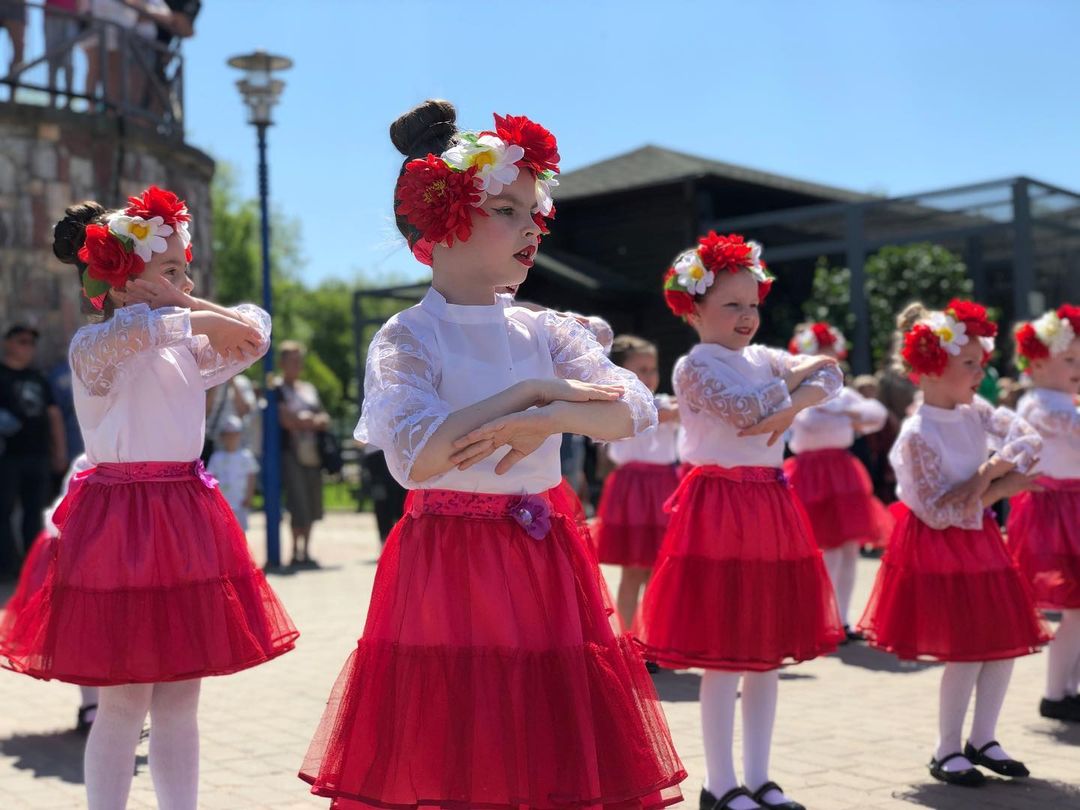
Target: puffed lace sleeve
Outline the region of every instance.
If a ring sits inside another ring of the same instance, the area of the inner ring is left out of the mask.
[[[819,388],[826,394],[826,402],[836,396],[844,388],[844,380],[842,372],[836,364],[819,369],[806,377],[799,387],[807,386]],[[780,377],[795,368],[799,362],[799,357],[778,349],[767,348],[775,373]]]
[[[225,358],[213,348],[205,335],[193,336],[192,349],[199,367],[204,387],[208,389],[226,381],[243,371],[265,355],[270,346],[271,320],[270,315],[256,305],[244,303],[230,309],[258,330],[261,339],[258,348],[249,352]]]
[[[451,412],[447,402],[441,399],[437,390],[442,375],[439,360],[408,327],[396,320],[391,320],[376,333],[368,349],[364,385],[364,398],[361,416],[354,432],[356,440],[383,449],[389,468],[395,479],[404,485],[409,481],[413,465],[428,441]]]
[[[889,454],[889,459],[897,478],[898,488],[902,501],[925,523],[933,529],[943,529],[952,526],[968,529],[980,529],[983,521],[983,508],[980,500],[970,504],[954,503],[944,507],[939,506],[940,499],[952,488],[943,473],[941,455],[922,435],[914,431],[903,431]]]
[[[637,435],[657,424],[657,413],[653,395],[638,379],[634,373],[616,365],[605,354],[603,348],[591,333],[580,325],[573,317],[566,317],[553,312],[541,313],[541,322],[545,331],[556,375],[561,378],[602,385],[619,385],[624,388],[620,400],[629,407],[633,423],[633,435]]]
[[[1058,441],[1064,441],[1074,445],[1080,444],[1080,411],[1075,406],[1065,407],[1048,407],[1047,404],[1033,397],[1027,397],[1018,412],[1041,436]]]
[[[847,413],[855,415],[859,423],[859,433],[866,434],[878,432],[885,426],[888,416],[888,412],[885,406],[877,400],[865,397],[852,388],[844,387],[838,395],[822,407],[829,413]],[[818,409],[812,408],[799,414],[807,413]]]
[[[1026,474],[1035,466],[1042,448],[1042,440],[1039,434],[1026,420],[1007,408],[995,407],[983,398],[976,396],[972,404],[979,416],[996,456],[1015,465],[1016,471]]]
[[[74,377],[91,396],[107,396],[115,390],[133,362],[140,354],[168,346],[180,344],[191,337],[190,310],[174,307],[163,307],[152,311],[147,304],[136,304],[117,309],[109,320],[81,328],[73,337],[69,350],[69,359]]]
[[[706,412],[727,422],[736,428],[741,429],[753,426],[768,416],[792,405],[785,382],[777,376],[762,385],[755,386],[749,383],[733,369],[717,359],[701,354],[692,354],[678,360],[673,375],[674,388],[679,404],[693,413]]]
[[[604,319],[598,316],[582,316],[572,312],[567,312],[566,314],[577,319],[592,335],[601,346],[606,356],[610,354],[614,338],[614,331],[608,322]]]

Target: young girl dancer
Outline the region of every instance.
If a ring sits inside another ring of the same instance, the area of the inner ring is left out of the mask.
[[[793,421],[789,441],[790,450],[796,455],[785,462],[784,468],[794,490],[807,511],[816,541],[823,552],[825,564],[834,587],[841,617],[848,640],[861,637],[850,628],[848,614],[854,587],[859,550],[862,544],[879,542],[884,509],[874,499],[872,482],[866,468],[849,450],[858,435],[873,433],[884,428],[888,411],[880,402],[866,398],[846,385],[834,399],[799,413]],[[815,355],[822,354],[842,361],[846,356],[846,342],[841,332],[824,322],[800,326],[789,345],[791,354]]]
[[[607,445],[608,456],[616,466],[608,475],[600,498],[594,531],[599,562],[623,566],[616,603],[625,628],[630,628],[636,614],[640,592],[647,582],[668,523],[664,505],[679,483],[676,471],[677,455],[678,408],[671,397],[655,394],[659,381],[657,349],[654,344],[632,335],[619,335],[614,339],[611,354],[612,362],[629,370],[654,394],[658,412],[658,427],[635,437]]]
[[[944,311],[928,311],[919,304],[910,305],[899,317],[902,368],[916,380],[924,400],[904,423],[889,457],[898,479],[899,515],[860,626],[872,644],[905,659],[932,659],[947,662],[941,680],[938,744],[929,765],[933,777],[950,784],[976,786],[985,781],[976,764],[1008,777],[1029,775],[1023,764],[1010,758],[993,736],[1016,656],[1032,653],[1049,638],[1033,606],[1030,590],[1007,552],[989,506],[1030,486],[1029,473],[1043,445],[1033,428],[1006,408],[995,408],[975,394],[997,330],[980,305],[954,299]],[[973,688],[976,693],[974,720],[967,745],[961,750],[962,727]]]
[[[692,466],[673,496],[672,515],[642,607],[644,656],[668,668],[703,667],[701,707],[707,774],[699,802],[702,810],[747,810],[758,807],[801,809],[769,777],[769,757],[776,706],[779,667],[786,662],[808,660],[833,650],[844,637],[828,577],[804,514],[782,474],[783,434],[798,413],[835,395],[843,384],[834,358],[794,356],[784,351],[750,344],[760,324],[759,308],[773,283],[760,259],[760,246],[738,235],[720,236],[710,232],[696,247],[679,255],[665,277],[664,294],[669,307],[693,326],[702,341],[676,363],[673,382],[683,427],[679,455]],[[733,764],[733,724],[740,679],[742,686],[744,784],[740,787]]]
[[[54,514],[78,475],[92,466],[84,453],[75,458],[63,480],[58,498],[44,513],[43,529],[32,545],[22,568],[16,589],[0,614],[0,638],[6,636],[14,624],[16,616],[23,610],[30,599],[44,584],[59,531],[53,521]],[[76,732],[84,736],[89,732],[97,709],[98,688],[91,686],[79,686],[81,698],[76,720]]]
[[[1021,399],[1017,412],[1040,433],[1045,443],[1038,467],[1040,491],[1021,493],[1012,499],[1008,523],[1008,546],[1031,584],[1039,607],[1061,611],[1062,619],[1048,649],[1046,692],[1038,710],[1043,717],[1080,722],[1080,698],[1077,694],[1077,672],[1080,667],[1080,412],[1077,408],[1077,396],[1080,391],[1080,307],[1065,305],[1016,330],[1018,365],[1030,376],[1035,388]]]
[[[614,634],[594,553],[577,529],[572,506],[560,493],[559,441],[565,431],[611,441],[642,432],[657,422],[651,396],[632,374],[611,364],[596,341],[572,318],[517,307],[494,288],[523,281],[533,260],[559,158],[554,136],[524,117],[496,116],[494,132],[457,132],[453,105],[429,100],[391,126],[391,138],[406,158],[394,194],[399,227],[418,259],[432,268],[432,286],[420,304],[391,318],[368,347],[363,409],[356,436],[383,449],[395,478],[412,490],[405,515],[393,530],[379,563],[364,633],[339,678],[300,775],[336,807],[571,808],[610,804],[628,808],[662,806],[680,799],[677,783],[684,778],[650,680],[627,638]]]
[[[94,202],[71,207],[56,228],[54,250],[60,259],[80,266],[85,294],[105,314],[105,321],[79,329],[70,347],[75,405],[89,460],[95,464],[53,516],[60,531],[43,588],[32,597],[0,639],[0,649],[13,669],[37,677],[100,686],[99,706],[85,750],[85,779],[90,810],[116,810],[127,805],[135,752],[146,713],[151,714],[150,771],[161,808],[193,810],[197,802],[198,766],[197,704],[201,677],[230,673],[257,665],[292,648],[297,632],[250,556],[244,536],[213,480],[197,461],[203,442],[206,390],[245,368],[268,349],[270,328],[269,316],[251,304],[228,309],[191,297],[189,217],[186,207],[173,193],[151,187],[120,211],[107,212]]]

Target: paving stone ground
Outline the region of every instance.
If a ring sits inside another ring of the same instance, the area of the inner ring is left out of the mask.
[[[1010,752],[1026,761],[1034,776],[1023,782],[995,779],[979,790],[951,788],[932,781],[925,767],[935,739],[939,667],[907,664],[862,646],[848,646],[837,654],[783,671],[771,776],[812,810],[927,807],[942,810],[1080,808],[1080,726],[1041,719],[1036,710],[1044,678],[1045,654],[1019,659],[999,728],[999,736]],[[361,630],[377,560],[378,542],[371,515],[332,513],[318,526],[312,549],[324,567],[270,578],[302,632],[296,651],[251,671],[204,681],[200,717],[202,746],[200,808],[326,808],[326,801],[311,796],[295,775],[333,682]],[[83,807],[85,803],[82,781],[82,739],[73,734],[78,689],[0,671],[0,810]],[[692,671],[659,673],[655,679],[679,751],[690,775],[683,786],[688,808],[695,805],[705,769],[697,705],[700,673]],[[140,747],[130,808],[156,808],[144,744]],[[856,604],[861,606],[869,590],[877,561],[860,559]],[[250,536],[257,557],[264,534],[256,516]],[[618,569],[604,570],[614,587]],[[984,620],[993,621],[992,606],[978,606],[988,612]],[[0,586],[0,602],[11,591]]]

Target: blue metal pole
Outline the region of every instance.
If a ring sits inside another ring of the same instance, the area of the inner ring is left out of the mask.
[[[266,382],[266,408],[263,414],[263,488],[266,522],[267,564],[268,568],[278,568],[281,564],[280,532],[281,506],[280,436],[278,412],[278,392],[274,383],[274,348],[272,343],[264,359],[264,374]],[[268,124],[256,124],[259,156],[259,190],[261,214],[261,231],[263,308],[272,317],[272,291],[270,249],[270,225],[268,205],[268,180],[266,131]]]

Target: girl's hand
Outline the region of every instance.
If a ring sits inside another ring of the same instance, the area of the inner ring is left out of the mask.
[[[566,379],[552,378],[554,379],[535,379],[532,384],[536,387],[534,405],[542,407],[556,401],[576,402],[599,401],[611,401],[618,400],[625,391],[622,385],[601,385]]]
[[[227,359],[234,353],[244,355],[258,352],[262,344],[262,336],[259,330],[248,324],[213,312],[201,311],[191,313],[192,333],[205,335],[214,349],[223,357]]]
[[[1002,497],[1009,498],[1020,493],[1028,491],[1035,492],[1043,492],[1046,488],[1036,482],[1037,475],[1027,475],[1014,471],[1006,474],[996,482]]]
[[[943,509],[962,504],[965,509],[974,508],[975,504],[980,502],[987,491],[992,481],[985,469],[981,469],[971,477],[949,491],[938,500],[936,505]]]
[[[494,472],[498,475],[504,474],[521,460],[537,450],[554,431],[552,421],[543,408],[537,408],[510,414],[481,426],[455,441],[453,445],[456,451],[449,459],[460,470],[465,470],[485,459],[501,447],[506,446],[510,448],[496,466]]]
[[[679,409],[677,404],[673,401],[666,407],[658,407],[658,423],[661,424],[680,421]]]
[[[793,368],[783,375],[784,381],[790,393],[801,385],[806,378],[820,369],[832,366],[838,366],[838,359],[824,355],[802,357]]]
[[[769,434],[766,446],[772,446],[780,439],[790,426],[798,411],[794,408],[785,408],[766,417],[753,426],[741,430],[737,435],[741,437]]]
[[[168,306],[193,309],[194,299],[167,281],[159,278],[150,280],[144,279],[132,279],[128,281],[124,292],[126,304],[146,303],[152,310]]]

